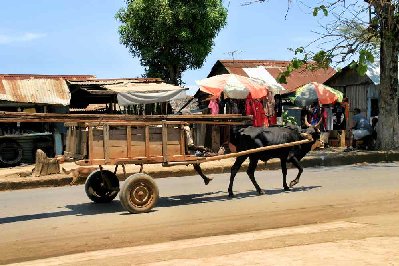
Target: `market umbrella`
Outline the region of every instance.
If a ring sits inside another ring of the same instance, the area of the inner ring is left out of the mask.
[[[225,98],[242,99],[247,98],[248,94],[251,93],[251,97],[255,99],[261,98],[267,95],[268,90],[266,84],[265,84],[259,80],[247,77],[234,74],[221,74],[197,81],[195,82],[200,86],[200,90],[217,97],[221,97],[220,96],[223,91]]]
[[[306,106],[310,105],[315,102],[319,102],[321,104],[331,104],[335,102],[341,102],[343,98],[343,93],[335,89],[325,85],[315,82],[311,82],[300,87],[293,92],[286,96],[293,101],[295,105],[300,106]]]

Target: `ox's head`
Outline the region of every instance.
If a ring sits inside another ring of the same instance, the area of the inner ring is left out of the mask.
[[[311,150],[313,150],[320,146],[320,132],[317,128],[313,127],[308,127],[308,128],[301,130],[301,136],[306,139],[308,139],[312,141],[312,146]]]

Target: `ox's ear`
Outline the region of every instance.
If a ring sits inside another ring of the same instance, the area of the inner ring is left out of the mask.
[[[305,132],[306,133],[300,133],[301,137],[310,141],[313,141],[313,139],[312,135]]]

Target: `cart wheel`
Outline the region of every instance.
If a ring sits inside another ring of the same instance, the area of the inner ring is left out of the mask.
[[[142,173],[137,173],[127,178],[122,187],[120,195],[120,201],[122,205],[125,209],[131,213],[141,213],[150,211],[156,204],[159,198],[159,191],[157,186],[153,178],[146,174]]]
[[[100,203],[107,203],[112,201],[117,195],[119,191],[119,180],[115,174],[108,170],[98,170],[91,173],[87,178],[85,185],[85,191],[87,195],[93,202]]]

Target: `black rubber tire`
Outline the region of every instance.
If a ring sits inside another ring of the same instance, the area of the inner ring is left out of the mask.
[[[15,140],[9,139],[2,139],[0,143],[0,165],[3,166],[9,167],[18,165],[21,163],[23,154],[22,146],[17,142]]]
[[[85,185],[85,190],[86,194],[89,198],[91,200],[96,203],[108,203],[112,201],[117,195],[119,191],[119,180],[116,175],[112,172],[108,170],[96,170],[89,175],[86,180]],[[106,180],[108,180],[110,185],[113,186],[110,188],[107,184]]]
[[[120,201],[125,210],[129,211],[131,213],[141,213],[148,212],[157,204],[159,197],[159,190],[153,178],[146,174],[142,173],[137,173],[127,178],[123,184],[119,197],[120,197]]]

